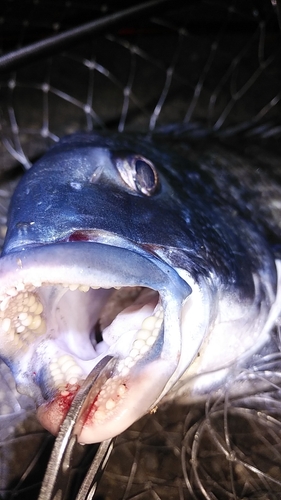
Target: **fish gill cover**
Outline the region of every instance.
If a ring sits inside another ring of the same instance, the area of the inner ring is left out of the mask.
[[[243,206],[243,216],[259,227],[276,256],[280,257],[280,104],[280,40],[278,4],[267,2],[203,1],[163,6],[148,17],[126,20],[95,35],[89,35],[69,46],[54,48],[30,61],[19,60],[9,69],[2,65],[1,84],[1,235],[4,239],[8,203],[24,165],[26,169],[63,136],[80,131],[139,132],[151,134],[162,148],[176,148],[180,155],[200,164],[207,195],[211,187],[219,193],[217,204],[238,212]],[[98,492],[101,498],[277,498],[280,491],[280,392],[278,387],[280,358],[279,324],[272,331],[271,350],[255,355],[248,367],[237,373],[236,379],[249,391],[249,381],[254,383],[252,393],[244,398],[243,393],[230,400],[231,384],[204,405],[180,406],[168,402],[154,414],[143,418],[119,437]],[[1,494],[3,498],[36,498],[52,441],[35,420],[33,401],[16,393],[12,377],[6,366],[1,364]],[[130,6],[132,2],[31,2],[3,1],[2,6],[2,50],[3,54],[95,19]],[[197,186],[195,168],[188,179]],[[78,469],[85,470],[88,462],[83,459]],[[256,382],[264,381],[265,390]]]

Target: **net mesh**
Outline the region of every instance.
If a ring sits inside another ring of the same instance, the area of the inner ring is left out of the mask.
[[[202,0],[163,5],[151,15],[129,20],[79,41],[72,46],[22,65],[0,75],[0,91],[1,107],[0,237],[3,242],[9,200],[21,172],[62,136],[80,130],[105,129],[123,131],[135,130],[154,133],[165,129],[175,136],[182,134],[197,141],[209,134],[238,143],[241,139],[261,145],[269,151],[279,150],[281,124],[280,119],[280,33],[278,23],[278,5],[273,1]],[[266,379],[266,390],[244,398],[229,399],[227,387],[224,396],[200,405],[189,407],[165,404],[155,414],[146,416],[119,437],[97,492],[97,498],[110,499],[258,499],[278,499],[281,490],[280,473],[280,442],[281,418],[279,382],[279,325],[275,330],[276,352],[260,357],[254,368],[239,375],[245,379]],[[11,374],[5,364],[0,364],[0,457],[0,496],[4,499],[36,499],[54,438],[41,429],[34,416],[33,401],[17,394]],[[0,10],[2,55],[50,36],[130,6],[132,2],[127,1],[2,0]],[[77,465],[82,471],[88,467],[86,461]]]

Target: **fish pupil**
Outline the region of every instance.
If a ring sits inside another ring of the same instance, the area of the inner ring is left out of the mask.
[[[141,159],[137,159],[135,165],[135,169],[136,175],[135,180],[137,187],[142,193],[147,194],[152,194],[156,187],[156,178],[155,173],[151,166],[145,161]]]

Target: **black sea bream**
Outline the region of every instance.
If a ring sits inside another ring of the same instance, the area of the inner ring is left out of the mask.
[[[98,442],[120,433],[136,420],[170,396],[189,402],[216,389],[265,344],[280,312],[280,262],[272,252],[279,238],[271,230],[270,246],[268,241],[269,228],[262,223],[257,208],[258,181],[236,187],[231,171],[221,168],[218,153],[196,152],[187,146],[173,149],[163,134],[154,138],[130,134],[83,133],[64,137],[23,176],[13,196],[10,208],[7,234],[0,263],[1,356],[13,372],[19,391],[34,398],[38,406],[38,419],[55,435],[81,382],[101,359],[108,354],[118,359],[115,371],[89,406],[79,440],[83,443]]]

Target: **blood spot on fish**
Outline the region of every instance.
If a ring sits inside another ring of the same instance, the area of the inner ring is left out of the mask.
[[[76,231],[70,235],[68,239],[68,241],[89,241],[91,238],[89,234],[87,234],[87,232],[80,231]]]

